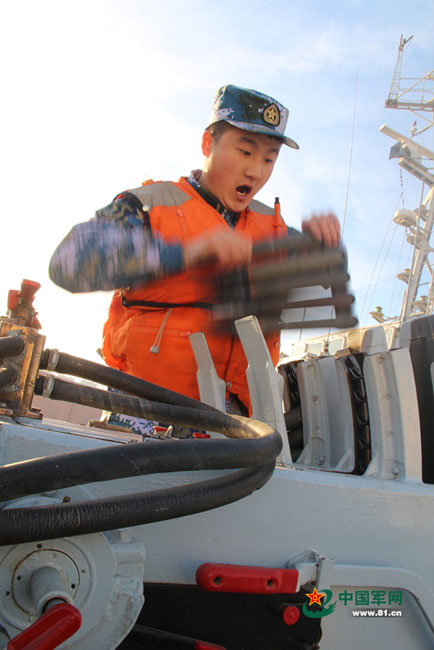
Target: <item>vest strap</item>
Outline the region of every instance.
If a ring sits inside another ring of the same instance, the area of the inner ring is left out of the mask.
[[[127,300],[123,292],[121,292],[121,301],[123,306],[127,308],[132,307],[137,307],[165,309],[169,309],[181,307],[190,307],[206,309],[212,309],[214,303],[204,302],[176,303],[149,301],[134,300],[132,301]]]

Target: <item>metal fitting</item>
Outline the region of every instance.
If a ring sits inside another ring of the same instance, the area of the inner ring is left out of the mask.
[[[59,604],[59,601],[73,604],[73,600],[68,592],[68,585],[64,573],[59,569],[54,566],[46,565],[36,570],[32,575],[30,579],[30,591],[35,607],[37,615],[40,616],[44,613],[48,604]]]
[[[42,396],[45,397],[50,397],[54,387],[54,378],[50,375],[49,375],[45,377],[44,386],[42,392]]]
[[[49,358],[48,360],[46,369],[49,371],[55,371],[56,368],[59,360],[59,350],[53,348],[50,352]]]

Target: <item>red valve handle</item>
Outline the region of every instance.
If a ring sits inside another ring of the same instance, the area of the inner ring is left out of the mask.
[[[53,650],[70,637],[80,628],[82,620],[80,612],[77,608],[72,605],[65,603],[55,605],[49,609],[36,621],[25,630],[8,643],[6,650]]]
[[[17,290],[9,290],[8,295],[7,306],[8,310],[13,311],[17,309],[19,297],[20,297],[20,292]]]
[[[32,302],[35,294],[39,290],[41,286],[38,282],[26,279],[24,279],[21,284],[20,295],[21,299],[27,302]]]

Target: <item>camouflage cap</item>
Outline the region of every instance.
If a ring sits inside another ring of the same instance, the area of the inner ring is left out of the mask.
[[[298,144],[284,134],[289,113],[288,109],[271,97],[252,89],[247,89],[231,85],[225,85],[218,90],[215,96],[209,125],[219,121],[224,121],[238,128],[252,132],[277,137],[285,144],[295,149],[299,149]]]

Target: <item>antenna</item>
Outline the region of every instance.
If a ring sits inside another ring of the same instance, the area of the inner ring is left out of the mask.
[[[434,82],[434,70],[419,78],[408,78],[402,77],[402,65],[405,48],[414,36],[411,36],[406,39],[401,35],[396,64],[388,97],[385,102],[385,107],[396,109],[409,110],[428,124],[422,129],[418,129],[415,121],[411,131],[412,138],[415,134],[420,134],[430,128],[434,123]],[[431,113],[431,117],[429,120],[424,113]]]

